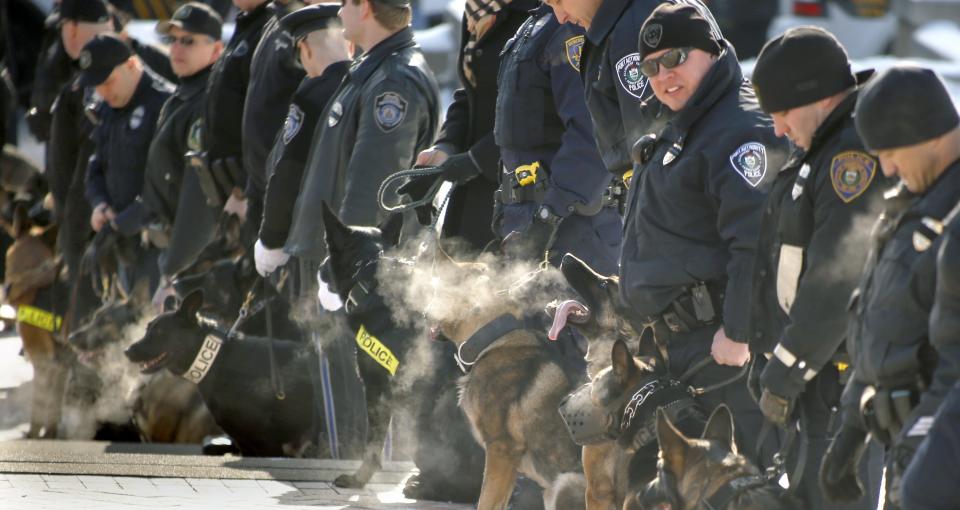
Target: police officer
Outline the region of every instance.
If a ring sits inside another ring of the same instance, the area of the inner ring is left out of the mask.
[[[297,63],[298,50],[289,33],[281,28],[279,21],[292,10],[288,2],[272,1],[267,6],[269,17],[250,64],[250,79],[245,98],[242,123],[242,146],[243,162],[247,176],[246,188],[248,228],[253,236],[260,225],[267,181],[266,166],[269,153],[284,122],[286,110],[278,105],[288,106],[295,91],[305,76],[303,67]],[[313,0],[305,3],[317,3]]]
[[[947,218],[937,264],[937,278],[934,304],[930,320],[930,339],[939,356],[938,365],[943,367],[943,382],[953,379],[954,383],[941,404],[926,437],[920,445],[903,478],[902,491],[902,507],[907,510],[945,510],[955,507],[960,498],[960,473],[956,468],[956,459],[960,456],[958,436],[960,432],[960,381],[956,370],[960,367],[960,355],[958,337],[960,333],[960,207],[955,207]],[[945,390],[946,386],[939,383],[937,390]]]
[[[771,115],[777,136],[790,138],[794,149],[785,166],[777,173],[763,213],[753,281],[753,333],[749,342],[755,357],[753,371],[762,370],[760,408],[769,421],[782,427],[793,425],[797,407],[803,408],[801,425],[811,459],[822,458],[829,440],[828,424],[842,388],[836,363],[846,328],[846,304],[866,259],[869,230],[862,227],[880,214],[883,192],[891,185],[880,174],[878,161],[866,152],[856,132],[852,116],[859,86],[873,71],[854,75],[844,49],[831,33],[816,27],[797,27],[768,42],[761,51],[751,78],[762,110]],[[816,482],[819,465],[807,462],[800,484],[807,508],[826,508]],[[765,353],[772,353],[764,369]]]
[[[617,208],[604,205],[603,196],[610,180],[597,151],[579,77],[580,53],[584,38],[584,30],[571,24],[560,24],[549,6],[541,5],[505,46],[498,87],[499,93],[496,110],[495,139],[500,151],[503,168],[500,189],[495,200],[503,204],[503,213],[497,225],[506,250],[513,251],[515,246],[539,259],[549,250],[551,263],[557,266],[564,253],[573,253],[602,274],[616,274],[621,225]]]
[[[205,193],[211,205],[223,206],[227,212],[244,217],[246,207],[243,201],[243,189],[247,180],[242,160],[242,123],[246,93],[250,77],[250,65],[264,26],[269,19],[268,0],[234,0],[234,4],[241,11],[235,22],[235,31],[222,56],[215,64],[208,84],[207,105],[204,121],[203,137],[207,166],[203,171],[208,174],[201,181]]]
[[[418,155],[416,165],[441,166],[443,171],[439,177],[429,176],[414,179],[397,191],[408,194],[414,200],[420,200],[438,177],[456,184],[448,199],[443,224],[442,236],[462,238],[477,252],[493,240],[493,203],[490,199],[499,186],[500,163],[499,152],[493,133],[501,52],[505,43],[515,35],[519,27],[528,17],[528,12],[538,5],[538,0],[468,0],[461,25],[460,49],[457,69],[461,87],[455,91],[453,101],[448,108],[437,139],[432,147]]]
[[[646,134],[659,132],[672,112],[657,104],[647,78],[640,71],[641,57],[637,49],[637,35],[640,27],[662,0],[551,0],[546,2],[554,8],[559,21],[576,23],[587,30],[582,52],[582,76],[587,105],[594,124],[594,135],[602,157],[608,171],[619,177],[632,169],[631,151],[636,141]],[[710,23],[713,37],[717,40],[721,39],[720,31],[707,8],[698,0],[678,0],[674,3],[694,5]]]
[[[255,250],[255,261],[258,272],[265,277],[290,258],[282,249],[287,236],[294,204],[292,200],[298,193],[311,143],[322,112],[345,76],[349,67],[348,49],[337,14],[340,4],[326,3],[311,6],[295,11],[280,20],[281,31],[288,33],[299,54],[299,60],[307,75],[295,92],[280,134],[266,161],[266,175],[269,179],[264,202],[264,213]]]
[[[886,485],[887,507],[897,507],[901,477],[920,441],[927,434],[938,404],[955,376],[949,363],[938,363],[936,351],[931,344],[928,327],[936,276],[936,257],[945,218],[960,197],[960,118],[942,81],[932,70],[897,65],[870,81],[861,93],[855,111],[856,127],[866,148],[877,155],[885,175],[899,177],[901,186],[889,194],[885,210],[874,229],[873,246],[860,284],[850,300],[853,314],[848,331],[848,346],[854,370],[841,398],[841,425],[824,459],[821,471],[821,484],[828,500],[856,500],[864,494],[856,473],[856,463],[863,450],[867,433],[887,448]]]
[[[693,5],[665,4],[655,9],[639,33],[640,70],[663,105],[673,111],[673,117],[653,143],[646,143],[638,154],[643,171],[632,176],[620,263],[621,297],[638,329],[652,329],[661,352],[666,351],[671,372],[678,375],[711,354],[716,363],[706,365],[687,381],[697,388],[733,379],[748,360],[750,282],[765,187],[774,175],[768,168],[779,168],[785,149],[775,136],[770,119],[759,111],[751,86],[743,82],[737,57],[725,40],[716,38],[710,22]],[[753,444],[763,419],[747,391],[744,377],[699,397],[707,412],[723,401],[733,411],[739,444]]]
[[[221,35],[222,20],[216,12],[206,4],[191,1],[177,9],[169,20],[158,22],[156,31],[169,46],[172,68],[179,78],[179,86],[164,105],[159,117],[155,136],[148,151],[142,199],[150,220],[147,232],[152,245],[162,250],[159,256],[159,267],[164,289],[175,275],[190,266],[212,237],[220,211],[207,205],[195,171],[186,170],[186,163],[201,151],[202,121],[206,98],[206,85],[214,63],[223,50]]]
[[[377,202],[378,188],[384,177],[400,169],[411,167],[418,152],[428,148],[436,133],[439,103],[436,82],[415,42],[409,23],[412,14],[408,0],[345,0],[339,11],[346,39],[365,51],[356,61],[323,113],[307,159],[307,166],[295,205],[284,251],[300,260],[303,275],[314,274],[326,254],[322,224],[317,222],[324,201],[332,207],[346,224],[373,226],[383,217]],[[349,394],[359,387],[355,369],[356,358],[350,345],[338,343],[323,345],[324,355],[329,357],[335,396],[327,416],[336,415],[335,426],[328,428],[332,434],[341,433],[331,446],[332,452],[348,454],[362,447],[363,399]],[[301,296],[316,294],[308,278],[302,278]]]

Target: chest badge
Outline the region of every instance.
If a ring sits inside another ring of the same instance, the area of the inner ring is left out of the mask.
[[[129,122],[130,129],[135,130],[139,128],[142,124],[145,113],[145,110],[143,106],[137,106],[131,114]]]
[[[336,126],[339,122],[343,114],[343,108],[341,103],[338,101],[331,106],[327,121],[328,126],[332,127]]]
[[[836,155],[832,160],[830,167],[831,182],[836,193],[844,203],[849,203],[862,194],[872,181],[876,173],[877,165],[876,160],[861,151],[846,151]]]
[[[579,35],[565,40],[565,46],[567,61],[579,74],[580,70],[582,50],[584,42],[584,35]]]
[[[767,165],[766,150],[764,145],[758,142],[749,142],[740,146],[729,158],[732,166],[752,187],[757,187],[765,176]]]
[[[796,181],[793,186],[791,194],[794,201],[798,200],[802,194],[804,190],[804,184],[811,171],[810,164],[804,163],[801,168],[799,172],[798,177]]]

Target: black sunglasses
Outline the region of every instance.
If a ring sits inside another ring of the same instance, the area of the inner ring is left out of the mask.
[[[196,43],[197,39],[193,35],[188,35],[177,37],[170,35],[163,35],[160,39],[162,43],[171,47],[174,43],[178,43],[182,46],[186,47],[190,47]]]
[[[660,70],[660,65],[667,69],[671,69],[683,64],[686,60],[689,53],[692,48],[686,47],[681,48],[674,48],[669,50],[659,57],[643,61],[640,66],[640,70],[643,75],[648,78],[652,78],[658,75]]]

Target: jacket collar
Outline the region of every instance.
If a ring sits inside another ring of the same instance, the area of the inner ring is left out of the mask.
[[[639,0],[604,0],[597,11],[586,34],[587,39],[594,45],[598,46],[605,40],[628,5],[633,1]]]
[[[213,63],[192,75],[180,78],[180,85],[176,91],[176,95],[185,99],[192,98],[197,94],[205,90],[207,83],[213,65]]]
[[[120,108],[111,108],[118,112],[126,111],[135,108],[144,104],[144,98],[147,94],[147,90],[153,87],[154,80],[150,72],[144,69],[136,88],[128,103]]]
[[[249,12],[241,12],[237,15],[235,25],[236,23],[236,29],[235,33],[240,33],[268,13],[268,7],[271,2],[265,2]]]
[[[388,57],[392,54],[399,51],[416,46],[413,30],[409,27],[406,27],[396,33],[383,40],[361,56],[352,66],[350,70],[350,76],[352,80],[362,82]]]

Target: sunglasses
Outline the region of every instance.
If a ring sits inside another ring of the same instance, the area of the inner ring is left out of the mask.
[[[170,35],[165,35],[160,38],[162,43],[166,45],[171,46],[177,43],[184,47],[190,47],[199,41],[192,35],[177,37]]]
[[[641,74],[648,78],[652,78],[658,75],[660,70],[661,65],[667,69],[672,69],[684,63],[687,59],[689,53],[692,48],[686,47],[682,48],[674,48],[669,50],[659,57],[643,61],[640,67]]]

